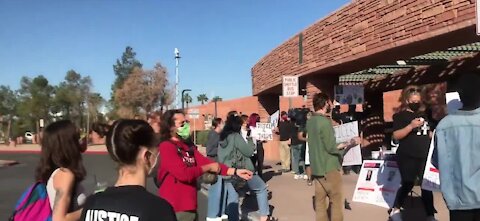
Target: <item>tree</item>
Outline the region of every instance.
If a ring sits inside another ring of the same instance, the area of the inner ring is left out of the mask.
[[[54,103],[52,111],[54,113],[61,113],[63,119],[70,119],[78,125],[84,125],[84,120],[86,113],[87,103],[90,96],[91,96],[90,91],[92,86],[92,82],[89,76],[84,77],[80,74],[73,70],[69,70],[66,74],[64,81],[59,84],[55,89],[55,96]],[[104,99],[100,97],[102,101]]]
[[[103,97],[98,93],[90,93],[87,100],[88,106],[88,111],[91,119],[95,119],[92,121],[103,121],[103,118],[102,120],[98,119],[102,116],[103,117],[99,110],[105,103],[105,101]]]
[[[218,102],[224,100],[220,97],[218,96],[214,96],[216,97],[212,98],[212,102]]]
[[[17,109],[17,113],[20,119],[19,126],[18,128],[21,130],[29,130],[34,131],[36,128],[38,132],[38,121],[43,118],[47,123],[50,118],[50,111],[52,99],[52,95],[54,91],[54,87],[50,85],[48,81],[44,76],[41,75],[31,79],[27,77],[22,77],[20,89],[18,90],[19,96],[19,103]]]
[[[185,93],[183,98],[183,102],[187,103],[186,104],[186,105],[187,110],[190,102],[191,104],[193,100],[192,97],[188,94],[190,93]]]
[[[165,93],[168,82],[167,77],[167,69],[157,62],[153,70],[145,70],[141,68],[134,68],[132,72],[125,81],[121,88],[118,89],[115,94],[115,99],[119,106],[119,110],[118,114],[122,117],[132,117],[132,114],[139,114],[140,112],[149,113],[158,108],[168,98]]]
[[[142,64],[135,58],[136,54],[130,46],[127,46],[125,50],[122,55],[121,59],[116,59],[116,63],[113,67],[116,78],[113,85],[112,86],[112,100],[114,100],[116,92],[117,89],[121,88],[123,84],[134,69],[135,68],[142,68]]]
[[[200,102],[201,102],[202,105],[209,100],[208,99],[208,98],[206,94],[201,94],[197,96],[197,100]]]
[[[1,131],[0,132],[3,136],[2,137],[6,142],[10,136],[10,134],[12,123],[13,116],[15,115],[15,111],[17,104],[17,97],[14,91],[12,91],[9,87],[5,86],[0,86],[0,124]],[[7,128],[5,132],[3,129],[3,125],[4,121],[7,121]]]

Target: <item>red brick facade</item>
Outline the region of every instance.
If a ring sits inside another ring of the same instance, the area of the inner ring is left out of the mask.
[[[313,76],[319,74],[332,74],[336,76],[382,64],[386,64],[413,56],[458,45],[472,42],[476,39],[474,26],[475,22],[475,1],[471,0],[356,0],[316,23],[301,32],[303,36],[303,62],[299,64],[299,35],[294,36],[264,57],[252,68],[253,95],[281,93],[281,76],[286,75]]]

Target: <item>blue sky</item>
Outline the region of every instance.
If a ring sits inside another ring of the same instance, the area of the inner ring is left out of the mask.
[[[101,93],[105,98],[109,98],[111,85],[114,80],[113,65],[116,59],[120,58],[126,46],[131,46],[137,54],[137,59],[143,63],[145,68],[152,68],[156,62],[160,62],[168,68],[172,80],[175,73],[174,48],[179,48],[182,56],[180,63],[180,88],[190,88],[195,101],[198,94],[205,93],[209,96],[217,95],[227,99],[251,95],[251,67],[262,57],[291,37],[310,25],[349,2],[345,0],[243,0],[239,1],[217,0],[151,0],[147,1],[107,0],[18,1],[12,0],[0,0],[0,83],[18,90],[20,78],[24,76],[33,77],[43,73],[53,85],[62,81],[67,71],[73,69],[82,74],[92,76],[95,91]]]

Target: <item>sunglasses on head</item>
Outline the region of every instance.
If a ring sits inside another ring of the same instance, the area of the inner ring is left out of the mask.
[[[422,91],[420,89],[416,88],[412,88],[407,91],[410,93],[419,93]]]

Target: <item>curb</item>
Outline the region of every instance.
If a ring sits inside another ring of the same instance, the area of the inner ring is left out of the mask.
[[[5,167],[12,166],[18,164],[19,164],[19,162],[11,160],[0,160],[0,167]]]

